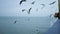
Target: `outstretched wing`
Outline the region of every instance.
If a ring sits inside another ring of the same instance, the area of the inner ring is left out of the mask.
[[[29,15],[32,8],[30,8],[28,12]]]
[[[40,4],[44,7],[40,8],[43,9],[45,6],[45,4]]]
[[[48,5],[51,5],[55,3],[56,1],[53,2]]]
[[[21,6],[22,2],[21,0],[19,4],[20,4]]]

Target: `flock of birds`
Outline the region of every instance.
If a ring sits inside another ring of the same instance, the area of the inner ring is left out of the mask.
[[[21,5],[23,2],[26,2],[26,0],[21,0],[19,4]],[[26,13],[30,14],[30,12],[32,8],[33,7],[29,8],[28,12]],[[55,3],[56,1],[53,2],[48,5],[56,4]],[[45,4],[40,4],[44,7],[40,8],[43,9],[45,6]],[[35,1],[34,1],[30,4],[34,5],[35,3]],[[27,9],[22,9],[22,13],[23,12]],[[14,24],[17,23],[17,19],[16,21],[15,19]],[[50,18],[52,15],[51,13]],[[37,10],[38,10],[38,9],[37,8]]]
[[[22,3],[28,1],[26,0],[21,0],[19,4],[21,5]],[[30,14],[30,12],[32,8],[33,7],[29,8],[28,12],[26,13]],[[48,5],[56,4],[55,3],[56,1],[53,2]],[[40,8],[43,9],[45,6],[45,4],[40,4],[44,7]],[[34,5],[35,3],[35,1],[34,1],[30,4]],[[22,9],[22,13],[23,12],[27,9]]]

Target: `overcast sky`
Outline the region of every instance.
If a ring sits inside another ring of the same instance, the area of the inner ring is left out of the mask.
[[[33,16],[31,17],[36,16],[42,17],[47,16],[48,16],[53,13],[58,11],[58,0],[26,0],[26,2],[23,2],[20,6],[19,4],[21,0],[0,0],[0,16],[21,16],[19,17],[23,16],[21,17],[26,16]],[[28,10],[29,12],[29,8],[32,8],[29,15],[27,12]],[[34,5],[30,4],[34,1],[35,1]],[[54,4],[48,5],[53,2],[56,1]],[[22,9],[25,9],[24,13],[23,11],[22,13]],[[44,6],[42,5],[40,4],[44,4]],[[43,6],[43,10],[42,8]]]

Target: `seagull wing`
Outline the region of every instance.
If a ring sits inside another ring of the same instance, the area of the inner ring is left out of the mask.
[[[22,1],[20,1],[20,6],[22,3]]]
[[[32,8],[30,8],[28,12],[29,15]]]

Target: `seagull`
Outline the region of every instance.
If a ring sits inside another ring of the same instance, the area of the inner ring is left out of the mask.
[[[30,4],[34,4],[36,2],[34,1]]]
[[[22,2],[26,2],[26,0],[21,0],[19,4],[20,4],[21,6]]]
[[[28,12],[29,15],[32,8],[30,8]]]
[[[40,8],[43,9],[45,6],[45,4],[40,4],[44,7]]]
[[[36,31],[39,31],[37,28]]]
[[[56,1],[53,2],[48,5],[51,5],[55,3]]]
[[[16,19],[14,22],[14,25],[17,21]]]
[[[24,10],[26,9],[22,9],[22,12],[26,11]]]

